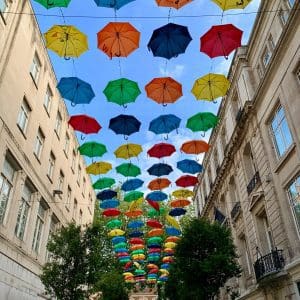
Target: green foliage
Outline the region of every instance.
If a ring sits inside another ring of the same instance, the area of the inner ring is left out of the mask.
[[[224,286],[227,280],[232,277],[240,275],[240,268],[237,263],[237,258],[231,235],[229,230],[221,226],[217,223],[212,224],[204,219],[192,219],[184,228],[182,238],[176,247],[175,260],[174,264],[171,266],[169,279],[165,287],[166,296],[170,299],[184,300],[188,299],[199,300],[206,300],[211,298],[217,294],[220,288]]]

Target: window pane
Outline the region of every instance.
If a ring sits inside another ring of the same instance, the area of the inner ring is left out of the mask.
[[[49,113],[50,111],[52,96],[52,94],[48,86],[45,96],[44,101],[44,106],[47,112]]]
[[[297,225],[300,229],[300,176],[298,176],[288,189],[288,191],[289,199],[290,199],[294,214],[296,222],[297,222]]]

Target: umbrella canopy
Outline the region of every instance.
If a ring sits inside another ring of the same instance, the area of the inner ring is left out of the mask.
[[[196,80],[191,91],[194,95],[197,100],[201,100],[199,99],[205,100],[212,101],[217,98],[225,96],[230,86],[230,83],[228,79],[223,75],[219,74],[210,73]]]
[[[172,242],[176,243],[179,242],[180,238],[176,236],[170,236],[166,238],[165,242]],[[168,267],[171,267],[169,266],[167,267],[162,265],[161,267],[168,269]]]
[[[106,200],[111,199],[117,196],[117,192],[113,191],[114,190],[106,189],[108,190],[104,190],[98,193],[96,197],[98,198],[96,199],[102,200]]]
[[[140,237],[144,235],[145,234],[141,231],[136,230],[134,231],[133,231],[129,233],[128,232],[128,237]]]
[[[137,178],[133,179],[128,180],[122,184],[121,189],[122,190],[126,192],[129,191],[135,190],[139,188],[143,185],[144,181],[141,180]]]
[[[119,229],[115,229],[111,230],[108,234],[110,237],[121,236],[125,234],[125,232]]]
[[[140,238],[131,238],[129,241],[130,244],[133,245],[140,244],[144,244],[144,240]]]
[[[131,218],[135,218],[140,216],[144,213],[143,212],[141,209],[137,209],[133,211],[128,211],[124,213],[127,217]]]
[[[134,1],[136,0],[94,0],[97,5],[98,6],[102,7],[113,8],[117,10],[129,3]]]
[[[115,185],[115,179],[107,177],[104,177],[99,179],[93,184],[93,188],[95,189],[99,189],[99,190],[107,188],[110,188],[114,183]]]
[[[55,25],[44,34],[46,43],[46,47],[51,50],[58,54],[59,56],[67,58],[70,57],[78,57],[84,52],[88,50],[88,43],[87,36],[73,26],[61,25]]]
[[[189,205],[192,203],[189,200],[185,199],[179,199],[171,201],[170,206],[174,208],[179,207],[184,207]]]
[[[76,77],[63,77],[65,78],[61,78],[57,86],[57,88],[64,99],[70,100],[73,105],[78,104],[83,104],[90,103],[91,101],[95,96],[95,94],[90,84]]]
[[[116,199],[108,199],[110,200],[105,200],[100,203],[100,208],[102,209],[115,208],[119,206],[120,204],[120,202]]]
[[[68,122],[73,128],[74,130],[79,131],[86,134],[97,133],[98,133],[101,128],[102,128],[95,118],[93,118],[86,115],[74,115],[73,117],[72,115]]]
[[[147,154],[151,157],[161,158],[164,157],[172,155],[176,150],[174,146],[170,144],[164,143],[158,143],[160,144],[156,144],[150,148],[147,152]]]
[[[120,236],[112,238],[111,242],[115,245],[119,243],[126,242],[126,237],[122,236]],[[112,222],[117,221],[122,222],[117,219],[115,219],[110,221],[106,224],[108,224]],[[120,224],[121,226],[121,223]]]
[[[195,186],[198,182],[198,178],[195,176],[187,175],[183,175],[185,176],[182,176],[176,180],[176,185],[182,187],[186,187]]]
[[[178,129],[180,125],[181,119],[176,116],[172,114],[168,114],[166,115],[162,115],[157,118],[153,119],[150,123],[149,127],[149,131],[150,131],[156,134],[167,134],[173,131]]]
[[[148,194],[147,194],[146,198],[147,200],[156,201],[162,201],[168,198],[168,195],[160,191],[155,191],[153,192],[152,192]]]
[[[53,8],[56,7],[67,7],[71,1],[72,0],[33,0],[38,3],[39,3],[47,9]]]
[[[155,201],[148,199],[147,200],[147,201],[151,207],[152,206],[156,211],[158,211],[159,213],[160,207],[159,203],[158,203]]]
[[[151,190],[160,190],[166,188],[170,186],[171,182],[169,179],[165,178],[158,178],[153,180],[148,184],[148,188]]]
[[[157,163],[159,164],[155,164],[148,169],[147,172],[151,175],[161,177],[159,176],[169,175],[173,170],[171,166],[167,164],[163,163]]]
[[[187,27],[180,25],[172,23],[168,23],[168,24],[161,27],[155,30],[154,31],[148,44],[148,49],[152,52],[154,56],[163,57],[167,59],[170,59],[179,55],[185,52],[187,47],[192,39],[189,32]]]
[[[229,55],[229,54],[237,48],[241,46],[241,42],[243,31],[231,24],[220,25],[212,26],[209,31],[204,34],[200,39],[201,46],[200,47],[200,51],[206,54],[211,58],[220,56],[224,56],[227,60]]]
[[[144,193],[139,191],[132,191],[124,195],[124,201],[129,202],[135,201],[143,197]]]
[[[144,226],[144,222],[141,220],[135,220],[130,222],[129,222],[127,226],[127,228],[132,229],[139,228]]]
[[[141,122],[134,117],[134,116],[122,114],[118,116],[111,119],[109,123],[109,128],[115,132],[116,134],[120,134],[126,136],[128,136],[140,130]]]
[[[90,157],[100,157],[107,152],[107,149],[105,145],[100,143],[94,142],[86,142],[79,147],[78,150],[81,155],[84,155]]]
[[[144,201],[143,197],[140,198],[130,203],[129,211],[133,211],[139,208],[139,207]]]
[[[119,148],[114,151],[114,153],[117,158],[121,158],[128,159],[132,157],[137,157],[143,150],[141,146],[142,145],[129,143],[130,144],[125,144],[120,146]]]
[[[169,224],[173,227],[180,230],[180,226],[178,222],[175,220],[177,219],[175,219],[169,215],[166,215],[166,219]]]
[[[120,210],[119,210],[115,208],[110,208],[105,210],[101,213],[105,216],[108,217],[112,217],[117,216],[121,214]],[[123,235],[124,233],[123,234],[109,235],[112,236]],[[120,229],[116,229],[114,230],[118,230]]]
[[[97,175],[101,174],[105,174],[111,170],[112,169],[112,165],[110,163],[106,162],[96,162],[94,163],[93,163],[86,168],[86,172],[89,174]]]
[[[219,117],[218,117],[212,113],[208,112],[204,112],[202,113],[198,113],[191,117],[187,120],[186,127],[193,131],[194,132],[200,131],[205,132],[210,129],[215,127],[218,123],[219,121]]]
[[[154,219],[150,219],[146,222],[147,226],[154,228],[162,228],[163,226],[161,223]]]
[[[167,235],[172,236],[177,236],[181,235],[181,230],[179,230],[173,227],[166,227],[165,230]]]
[[[169,7],[177,9],[179,9],[185,5],[190,3],[194,0],[156,0],[156,4],[157,2],[158,6]]]
[[[141,174],[141,171],[139,167],[131,163],[124,163],[116,167],[116,169],[117,173],[121,174],[126,177],[135,177]]]
[[[154,208],[149,210],[147,214],[149,218],[150,217],[151,218],[156,217],[161,215],[165,215],[166,213],[166,209],[164,207],[160,207],[158,212],[155,208],[154,210]],[[155,201],[154,203],[156,203]]]
[[[160,228],[153,228],[155,229],[151,229],[147,234],[148,237],[160,236],[164,234],[164,230]]]
[[[130,23],[126,22],[110,22],[100,31],[99,31],[97,35],[98,39],[98,48],[101,50],[111,58],[114,57],[126,57],[139,47],[140,32],[135,29]]]
[[[195,160],[185,159],[178,162],[177,163],[177,168],[183,172],[184,173],[189,173],[194,174],[202,172],[203,168],[201,164],[197,163]]]
[[[179,189],[175,191],[171,194],[176,198],[183,198],[192,197],[194,196],[194,192],[190,190],[186,189]]]
[[[243,9],[253,0],[245,0],[241,1],[231,0],[211,0],[215,3],[220,7],[223,11],[233,9]]]
[[[180,216],[185,214],[186,212],[187,211],[183,208],[175,208],[173,209],[169,212],[170,217],[171,216]]]
[[[111,81],[110,80],[103,92],[105,95],[108,101],[111,102],[118,104],[122,106],[126,106],[126,104],[131,102],[135,102],[136,98],[141,94],[141,92],[138,86],[137,82],[124,78],[120,78],[122,79]]]
[[[183,143],[180,149],[183,152],[187,154],[198,154],[208,152],[210,145],[204,141],[200,140],[193,140]]]
[[[161,78],[155,78],[146,85],[145,88],[147,95],[147,97],[153,100],[159,104],[161,104],[165,105],[168,103],[173,103],[179,99],[183,94],[182,93],[182,85],[170,77],[163,77]]]

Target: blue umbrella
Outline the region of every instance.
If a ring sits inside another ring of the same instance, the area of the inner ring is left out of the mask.
[[[57,88],[64,99],[70,100],[72,104],[79,104],[90,103],[90,102],[95,96],[95,95],[92,88],[90,84],[76,77],[64,77],[66,78],[61,78],[57,86]]]
[[[169,215],[172,216],[180,216],[185,214],[186,212],[187,211],[183,208],[175,208],[171,210],[170,209]]]
[[[172,23],[168,23],[168,24],[157,29],[153,33],[149,42],[147,46],[148,46],[149,51],[151,50],[154,56],[163,57],[169,59],[173,57],[177,57],[180,54],[184,53],[188,45],[192,39],[188,30],[186,26],[179,25]]]
[[[154,119],[150,122],[149,128],[148,130],[156,134],[167,134],[173,131],[174,130],[178,131],[176,130],[179,128],[181,120],[180,118],[172,114],[168,114],[166,115],[162,115]]]
[[[143,227],[144,226],[144,222],[140,220],[135,220],[130,222],[129,222],[127,226],[127,228],[131,229]]]
[[[173,170],[171,166],[167,164],[161,163],[157,163],[150,167],[147,171],[150,175],[158,176],[169,175]]]
[[[108,199],[110,200],[105,200],[100,203],[100,208],[102,209],[115,208],[119,206],[120,204],[118,200],[116,199]]]
[[[125,136],[128,136],[134,133],[139,131],[141,124],[141,122],[134,117],[135,116],[121,114],[121,115],[111,119],[109,123],[109,128],[115,132],[117,134],[121,134]]]
[[[181,235],[181,230],[177,229],[174,227],[166,227],[165,230],[166,234],[170,236],[177,236]]]
[[[134,0],[94,0],[97,5],[98,6],[102,7],[113,8],[117,10],[121,8],[123,6],[131,2],[136,1]]]
[[[117,248],[119,249],[114,249],[114,252],[119,253],[123,252],[127,252],[129,250],[125,248]]]
[[[169,269],[170,268],[170,264],[169,263],[165,263],[160,266],[162,270],[163,269]]]
[[[117,192],[113,191],[114,190],[107,189],[102,191],[97,194],[97,199],[102,200],[112,199],[113,198],[117,196]]]
[[[135,190],[142,186],[144,182],[145,181],[143,181],[139,179],[135,178],[136,179],[130,179],[123,183],[121,187],[122,190],[126,192],[129,191]]]
[[[193,160],[187,159],[185,159],[178,162],[177,163],[177,168],[183,172],[184,173],[188,173],[195,174],[201,172],[202,172],[203,168],[202,165]]]
[[[112,242],[113,244],[117,244],[122,242],[126,242],[126,237],[122,236],[117,236],[112,238]]]
[[[130,233],[127,235],[131,238],[144,236],[142,235],[145,234],[141,231],[134,231]]]
[[[148,200],[155,201],[162,201],[168,198],[168,195],[160,191],[155,191],[150,193],[146,196],[147,201]]]

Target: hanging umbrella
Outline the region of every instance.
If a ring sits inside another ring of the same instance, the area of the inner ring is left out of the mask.
[[[78,148],[80,154],[83,155],[90,157],[100,157],[107,152],[107,149],[105,145],[100,143],[94,142],[87,142],[83,144]]]
[[[106,225],[107,228],[112,229],[118,228],[121,227],[122,223],[123,222],[117,219],[112,219],[114,220],[110,220]],[[117,241],[120,242],[121,242],[121,240]],[[123,239],[122,241],[124,242]]]
[[[104,190],[98,193],[96,197],[100,200],[104,200],[111,199],[117,196],[117,192],[113,191],[114,190],[106,189],[108,190]]]
[[[200,140],[193,140],[183,143],[180,149],[183,152],[187,154],[198,154],[208,152],[210,145],[204,141]]]
[[[141,122],[134,117],[134,116],[122,114],[114,118],[110,119],[109,126],[109,128],[115,132],[116,134],[120,134],[126,136],[128,136],[140,130]]]
[[[133,231],[129,233],[128,232],[128,237],[132,238],[133,237],[140,237],[144,235],[145,234],[141,231],[136,230],[134,231]]]
[[[102,7],[113,8],[117,10],[129,3],[134,1],[136,0],[94,0],[97,5],[98,6]]]
[[[183,198],[192,197],[194,196],[194,192],[190,190],[186,189],[179,189],[175,191],[172,193],[172,197],[173,196],[177,198]]]
[[[126,177],[135,177],[141,174],[141,171],[139,167],[131,163],[124,163],[116,167],[116,169],[117,173],[121,174]]]
[[[68,122],[73,128],[74,130],[79,131],[86,134],[97,133],[101,128],[100,124],[98,123],[96,119],[93,118],[86,115],[73,115],[75,116],[71,116]]]
[[[114,151],[114,153],[117,158],[121,158],[128,159],[132,157],[137,157],[143,150],[141,146],[142,145],[129,143],[130,144],[125,144],[120,146],[119,148]]]
[[[155,210],[159,212],[160,208],[160,207],[159,203],[149,199],[146,199],[150,206],[152,206]]]
[[[190,3],[194,0],[156,0],[156,4],[157,2],[158,6],[169,7],[177,9],[179,9],[185,5]]]
[[[122,242],[126,242],[126,237],[122,236],[116,236],[118,237],[113,237],[111,241],[111,242],[115,245]],[[120,222],[119,224],[121,225],[121,221],[117,220],[119,219],[115,219],[110,221],[107,223],[107,226],[110,222],[112,225],[114,221],[119,221]],[[116,223],[118,222],[114,222]]]
[[[93,184],[93,188],[95,189],[99,189],[99,190],[107,188],[110,188],[114,183],[115,185],[115,180],[112,178],[106,177],[104,177],[99,179]]]
[[[151,190],[160,190],[166,188],[170,186],[171,182],[169,179],[165,178],[158,178],[153,180],[148,184],[148,188]]]
[[[189,173],[194,174],[202,172],[203,168],[201,164],[197,163],[195,160],[185,159],[178,162],[177,163],[177,168],[183,172],[184,173]]]
[[[215,127],[218,123],[219,121],[219,117],[218,117],[212,113],[208,112],[204,112],[202,113],[198,113],[191,117],[187,120],[186,127],[193,131],[194,132],[200,131],[205,132],[210,129]]]
[[[120,202],[116,199],[108,199],[110,200],[105,200],[101,202],[99,206],[100,206],[101,209],[115,208],[119,206],[120,204]]]
[[[144,201],[143,197],[140,198],[130,203],[129,211],[133,211],[138,209],[139,207],[140,206],[141,206]]]
[[[105,174],[111,170],[112,169],[112,165],[110,163],[106,162],[96,162],[94,163],[93,163],[86,168],[86,172],[89,174],[97,175],[101,174]]]
[[[184,199],[179,199],[171,201],[170,206],[174,208],[179,207],[184,207],[189,205],[192,203],[188,200]]]
[[[198,178],[194,176],[189,175],[185,175],[183,176],[182,176],[176,180],[176,185],[182,187],[186,187],[195,186],[198,182]]]
[[[123,236],[125,233],[125,232],[119,229],[114,229],[112,230],[107,234],[111,237],[119,236]]]
[[[72,0],[33,0],[38,3],[39,3],[47,9],[58,7],[67,7],[71,1]]]
[[[61,78],[57,86],[57,88],[64,99],[70,100],[73,105],[90,103],[91,101],[95,96],[94,92],[90,84],[76,77],[63,77],[65,78]]]
[[[140,32],[135,29],[130,23],[126,22],[110,22],[100,31],[99,31],[97,35],[98,39],[98,48],[101,50],[111,58],[114,57],[126,57],[139,47]]]
[[[166,115],[162,115],[157,118],[152,120],[150,123],[149,127],[149,131],[151,131],[156,134],[167,134],[173,131],[178,129],[180,125],[181,119],[176,116],[172,114],[168,114]]]
[[[146,222],[147,226],[154,228],[162,228],[163,226],[161,223],[154,219],[150,219]]]
[[[105,210],[101,213],[105,216],[108,217],[112,217],[117,216],[121,214],[120,210],[119,210],[115,208],[110,208]],[[124,233],[122,234],[115,234],[118,235],[123,235]],[[120,229],[116,229],[114,230],[118,230]],[[113,236],[115,235],[111,235],[109,236]]]
[[[161,27],[155,30],[154,31],[148,44],[148,49],[152,52],[154,56],[163,57],[167,59],[171,59],[172,57],[176,57],[180,54],[184,53],[188,45],[192,39],[189,32],[187,27],[180,25],[172,23],[168,23],[168,24]]]
[[[139,228],[144,226],[144,222],[141,220],[135,220],[130,222],[129,222],[127,226],[127,228],[132,229]]]
[[[174,236],[170,236],[166,238],[165,242],[173,242],[178,243],[180,241],[180,237]],[[161,267],[166,268],[166,269],[168,268],[162,265]]]
[[[146,171],[151,175],[161,177],[159,176],[169,175],[173,170],[171,166],[167,164],[163,163],[157,163],[159,164],[155,164]]]
[[[193,93],[197,100],[201,100],[199,99],[205,100],[212,101],[217,98],[225,96],[230,86],[230,82],[229,81],[224,75],[210,73],[196,80],[194,84],[191,92]]]
[[[137,178],[133,179],[130,179],[123,183],[121,187],[121,190],[126,191],[124,192],[135,190],[139,188],[143,185],[144,181],[141,180]]]
[[[130,244],[133,245],[140,244],[144,244],[144,240],[140,238],[131,238],[129,241]]]
[[[84,52],[88,50],[88,43],[87,36],[73,26],[61,25],[55,25],[44,34],[46,43],[46,47],[51,50],[58,54],[59,56],[67,58],[72,57],[78,57]]]
[[[186,212],[187,211],[183,208],[175,208],[173,209],[169,212],[170,217],[171,216],[180,216],[185,214]]]
[[[166,227],[165,230],[167,235],[172,236],[177,236],[181,235],[181,230],[179,230],[173,227]]]
[[[243,9],[253,0],[245,0],[241,1],[233,0],[211,0],[215,3],[220,7],[223,11],[233,9]]]
[[[150,217],[151,218],[164,215],[166,214],[166,209],[164,207],[160,207],[158,212],[155,208],[154,210],[154,208],[149,210],[147,214],[149,218]]]
[[[168,103],[173,103],[179,99],[183,94],[182,93],[182,85],[173,79],[169,77],[164,77],[160,78],[155,78],[145,86],[146,94],[147,92],[147,97],[150,98],[159,104],[161,104],[165,105]]]
[[[164,234],[164,230],[160,228],[153,228],[155,229],[151,229],[147,234],[148,237],[159,236],[163,235]]]
[[[243,31],[231,24],[220,25],[212,26],[209,31],[204,34],[200,39],[201,44],[200,51],[205,53],[211,58],[220,56],[224,56],[227,60],[229,55],[229,54],[237,48],[241,46],[241,42]]]
[[[124,195],[124,201],[129,202],[135,201],[143,197],[144,193],[139,191],[132,191]]]
[[[139,209],[132,211],[128,211],[124,213],[127,217],[131,218],[135,218],[141,216],[143,213],[144,212],[140,209]]]
[[[180,226],[178,222],[175,220],[177,219],[175,219],[169,215],[166,215],[166,219],[169,224],[173,227],[179,230],[180,230]]]
[[[147,152],[147,154],[151,157],[161,158],[164,157],[172,155],[176,150],[174,146],[170,144],[164,143],[158,143],[160,144],[156,144],[150,148]]]
[[[162,201],[168,198],[168,195],[160,191],[155,191],[153,192],[152,192],[148,194],[147,194],[146,198],[147,200],[156,201]]]

